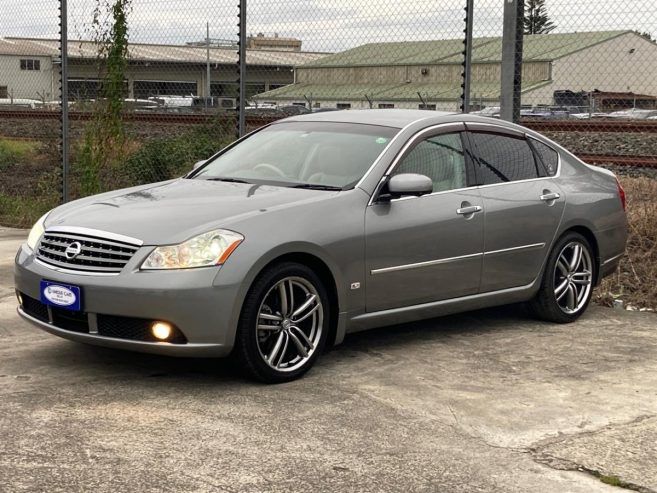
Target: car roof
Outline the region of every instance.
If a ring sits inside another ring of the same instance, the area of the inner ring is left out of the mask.
[[[560,146],[536,132],[517,124],[498,119],[480,115],[423,110],[385,109],[369,109],[365,110],[346,110],[298,115],[279,120],[273,124],[284,122],[330,122],[364,124],[384,126],[402,129],[408,126],[410,131],[416,131],[426,127],[446,123],[477,123],[499,128],[504,128],[529,135],[540,140],[549,141],[551,146],[560,148]]]
[[[322,112],[294,116],[281,121],[333,122],[378,125],[398,128],[402,128],[410,124],[421,120],[430,119],[442,119],[439,117],[445,117],[458,115],[458,113],[421,110],[387,109],[367,109],[365,110],[349,110]]]

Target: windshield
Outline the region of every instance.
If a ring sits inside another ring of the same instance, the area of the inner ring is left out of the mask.
[[[289,186],[344,189],[356,184],[382,152],[391,139],[399,130],[395,128],[368,125],[327,122],[286,122],[272,125],[255,134],[203,166],[192,178],[261,183]]]

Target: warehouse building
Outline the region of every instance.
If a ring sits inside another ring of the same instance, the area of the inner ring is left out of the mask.
[[[316,60],[296,68],[296,83],[258,95],[256,99],[261,102],[281,104],[310,104],[316,108],[416,108],[454,111],[459,107],[461,94],[463,43],[459,40],[448,40],[382,43],[368,44]],[[657,45],[632,31],[593,32],[529,35],[524,38],[522,105],[552,105],[555,91],[590,92],[595,90],[657,96]],[[502,39],[498,37],[474,39],[473,46],[471,96],[473,106],[499,106],[500,96]]]
[[[130,44],[129,49],[129,65],[126,82],[126,96],[130,98],[144,98],[161,95],[193,96],[205,96],[207,84],[207,46],[197,44],[186,45]],[[0,99],[31,99],[50,101],[58,98],[60,53],[58,40],[27,38],[0,38]],[[285,38],[259,36],[249,43],[252,48],[247,50],[247,97],[293,83],[294,76],[293,67],[317,61],[327,54],[300,51],[301,42]],[[97,96],[101,85],[97,63],[97,46],[91,41],[69,41],[69,94],[72,99],[89,99]],[[211,95],[222,97],[235,97],[237,93],[237,54],[235,46],[227,45],[210,45]]]

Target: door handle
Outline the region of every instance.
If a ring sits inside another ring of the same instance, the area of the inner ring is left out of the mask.
[[[545,193],[540,196],[540,200],[547,202],[553,201],[558,199],[560,198],[560,194],[555,192],[548,192],[550,193]]]
[[[476,205],[474,206],[469,206],[460,208],[456,210],[456,213],[460,215],[464,215],[465,216],[480,212],[484,209],[480,206]]]

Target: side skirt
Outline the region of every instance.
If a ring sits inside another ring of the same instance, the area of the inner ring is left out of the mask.
[[[357,315],[349,320],[346,332],[353,333],[377,327],[404,323],[457,313],[513,303],[528,301],[537,293],[540,277],[531,283],[523,286],[451,299],[385,310]]]

